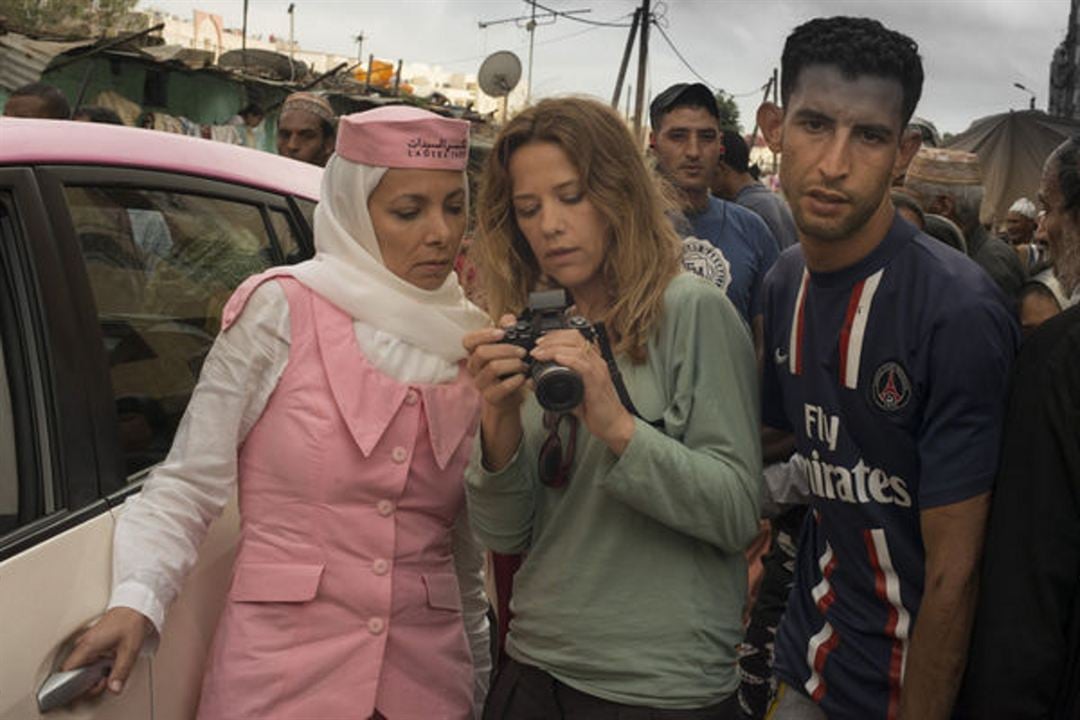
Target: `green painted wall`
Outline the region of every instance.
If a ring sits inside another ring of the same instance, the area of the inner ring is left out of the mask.
[[[161,66],[157,67],[141,61],[114,57],[95,57],[73,63],[58,70],[45,71],[41,81],[57,86],[74,106],[89,67],[90,73],[82,104],[91,104],[101,91],[112,90],[148,110],[156,110],[204,124],[224,124],[249,102],[249,92],[245,85],[228,77],[205,72],[178,69]],[[149,105],[146,96],[147,77],[156,73],[164,79],[164,105]],[[258,86],[258,99],[265,106],[284,98],[288,94],[288,90],[265,86]],[[266,119],[263,149],[275,152],[276,117]]]
[[[265,107],[283,100],[289,90],[261,84],[251,92],[240,82],[211,73],[154,66],[146,62],[118,57],[97,56],[72,63],[57,70],[47,70],[40,81],[54,85],[61,90],[74,108],[84,82],[88,83],[81,104],[92,104],[100,92],[112,90],[148,110],[156,110],[204,124],[224,124],[249,102],[255,101]],[[164,106],[148,106],[146,95],[147,75],[159,72],[164,79]],[[261,149],[276,153],[276,124],[277,112],[264,120]],[[0,88],[0,113],[9,94]]]

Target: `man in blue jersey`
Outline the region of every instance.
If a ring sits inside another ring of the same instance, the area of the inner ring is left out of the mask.
[[[872,20],[842,17],[809,21],[788,36],[782,59],[781,107],[765,104],[757,116],[773,151],[782,152],[781,182],[798,226],[800,247],[780,258],[765,283],[763,418],[769,427],[794,433],[796,448],[806,463],[812,505],[800,535],[794,586],[776,640],[776,672],[783,684],[773,712],[777,720],[796,718],[937,720],[949,717],[965,661],[974,608],[977,571],[1002,425],[1005,387],[1019,335],[999,289],[972,260],[923,234],[897,216],[889,194],[890,185],[918,149],[918,137],[903,131],[918,101],[924,76],[915,41]]]
[[[722,149],[719,112],[714,95],[705,85],[681,83],[668,88],[656,96],[650,106],[651,133],[650,144],[661,170],[682,196],[684,213],[690,227],[683,232],[706,240],[721,251],[730,265],[730,280],[726,288],[728,296],[749,326],[755,328],[755,341],[760,340],[760,290],[763,279],[779,253],[779,245],[762,219],[750,210],[710,195],[710,184]]]

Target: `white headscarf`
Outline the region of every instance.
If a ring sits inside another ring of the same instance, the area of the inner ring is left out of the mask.
[[[327,165],[322,179],[320,198],[314,217],[315,258],[292,267],[289,274],[357,320],[451,362],[455,362],[465,357],[462,339],[465,333],[481,328],[489,322],[486,315],[466,298],[452,270],[438,290],[424,290],[400,278],[385,267],[368,209],[367,200],[381,180],[388,168],[361,165],[334,154]]]

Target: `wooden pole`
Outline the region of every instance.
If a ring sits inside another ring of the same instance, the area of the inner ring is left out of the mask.
[[[618,109],[621,92],[634,42],[638,28],[641,10],[638,7],[635,11],[627,41],[624,51],[613,93],[612,104],[613,109]]]
[[[650,11],[650,0],[642,0],[642,6],[640,10],[640,40],[638,60],[638,70],[636,88],[634,127],[635,136],[640,142],[643,123],[645,84],[647,69],[648,43],[649,27],[651,22]]]
[[[244,0],[243,5],[242,36],[242,61],[245,71],[247,67],[246,44],[247,25],[248,15],[248,7],[249,3],[248,0]]]

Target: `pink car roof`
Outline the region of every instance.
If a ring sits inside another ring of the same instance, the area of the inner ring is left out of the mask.
[[[135,167],[194,175],[296,196],[318,201],[322,168],[262,151],[215,141],[144,129],[83,122],[6,118],[0,117],[0,166],[20,164],[67,164]]]

